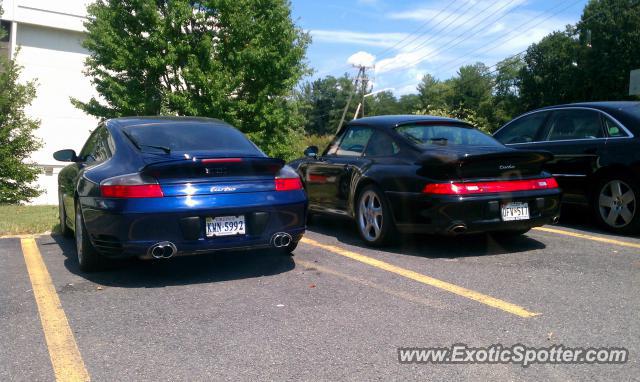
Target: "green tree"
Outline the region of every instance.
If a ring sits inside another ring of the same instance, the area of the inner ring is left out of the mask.
[[[289,2],[284,0],[98,0],[88,7],[87,37],[83,44],[90,52],[86,65],[86,70],[102,99],[71,100],[77,107],[96,117],[111,117],[131,115],[190,115],[220,118],[234,125],[244,132],[268,153],[275,156],[292,157],[291,148],[297,130],[304,122],[290,98],[292,89],[307,71],[304,59],[310,37],[292,22]]]
[[[304,83],[295,95],[300,109],[304,113],[305,122],[304,126],[305,130],[308,134],[315,134],[322,135],[335,133],[347,101],[350,94],[354,92],[354,87],[353,80],[346,74],[338,78],[331,76],[317,79],[313,81]],[[357,103],[354,96],[349,112],[348,117],[353,116]]]
[[[401,114],[400,106],[397,100],[392,91],[383,91],[372,96],[365,98],[366,102],[366,106],[365,113],[366,116],[387,115]]]
[[[582,70],[586,73],[584,77],[585,85],[585,98],[591,100],[613,100],[629,98],[629,74],[632,69],[640,69],[640,53],[638,46],[640,39],[640,0],[591,0],[586,6],[578,25],[582,54]]]
[[[420,102],[420,108],[439,107],[443,107],[449,103],[453,90],[451,86],[452,84],[450,80],[442,82],[435,78],[430,74],[426,74],[418,85],[417,89]]]
[[[19,79],[22,68],[15,63],[15,56],[12,60],[1,55],[0,60],[0,204],[12,204],[27,201],[39,195],[42,191],[33,185],[41,170],[34,164],[29,162],[30,154],[41,147],[41,142],[34,137],[34,133],[39,127],[39,121],[28,117],[25,112],[25,108],[30,105],[36,94],[36,85],[34,81],[20,83]],[[0,36],[7,32],[0,29]],[[0,16],[3,11],[0,7]]]
[[[497,64],[496,69],[495,82],[493,91],[494,121],[498,126],[502,125],[518,115],[524,111],[520,99],[520,72],[525,64],[519,55],[507,58]]]
[[[406,94],[402,95],[398,101],[398,106],[401,114],[412,114],[419,110],[421,102],[419,95],[415,94]]]
[[[471,65],[463,66],[458,70],[458,74],[453,80],[453,96],[450,104],[455,108],[465,108],[473,110],[477,110],[480,114],[486,114],[485,109],[490,108],[493,85],[493,78],[487,66],[482,63],[478,63]]]
[[[444,107],[431,107],[433,108],[417,110],[414,114],[421,115],[427,115],[451,118],[462,120],[489,134],[492,130],[483,117],[478,116],[476,112],[470,109],[460,108],[455,109]]]
[[[524,107],[528,110],[544,106],[585,100],[584,87],[585,68],[579,62],[581,45],[579,41],[572,36],[573,32],[555,32],[545,37],[538,44],[533,44],[528,48],[524,58],[525,65],[520,72],[521,82],[520,94]]]

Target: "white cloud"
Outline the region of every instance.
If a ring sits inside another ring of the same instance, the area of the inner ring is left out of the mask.
[[[376,65],[376,73],[380,74],[400,68],[411,67],[415,66],[418,60],[422,57],[431,53],[431,50],[425,49],[421,49],[415,51],[399,53],[393,57],[385,59],[380,60]]]
[[[388,25],[412,33],[418,25],[428,21],[422,28],[413,34],[405,33],[369,33],[344,30],[323,30],[311,31],[315,41],[325,44],[343,44],[353,52],[369,48],[379,56],[375,63],[376,89],[393,87],[397,95],[415,92],[415,88],[424,74],[429,73],[444,80],[455,74],[460,66],[480,61],[490,66],[505,58],[522,51],[554,30],[564,30],[565,25],[577,22],[575,12],[569,19],[566,2],[544,5],[544,10],[521,6],[526,0],[515,0],[512,4],[507,0],[475,0],[472,10],[466,5],[457,12],[453,12],[459,3],[455,3],[444,12],[437,14],[448,4],[440,0],[430,8],[405,9],[385,16],[390,19],[403,21],[390,21]],[[485,17],[497,10],[495,14],[481,22]],[[455,18],[450,27],[442,28]],[[480,14],[481,9],[491,7]],[[434,27],[438,22],[442,22],[438,27]]]
[[[350,56],[347,60],[347,63],[354,66],[358,66],[373,67],[375,60],[375,56],[369,53],[362,51],[360,51]]]
[[[342,44],[351,44],[365,46],[390,47],[408,36],[406,33],[369,33],[344,30],[312,30],[308,32],[311,33],[314,42],[320,42]]]
[[[469,21],[481,19],[495,12],[494,16],[498,16],[507,12],[527,2],[527,0],[480,0],[476,1],[456,4],[452,2],[448,5],[444,2],[433,8],[422,8],[410,9],[398,12],[391,13],[389,17],[392,19],[403,20],[411,20],[423,22],[428,21],[428,25],[436,25],[440,28],[450,24],[452,27],[463,26]]]

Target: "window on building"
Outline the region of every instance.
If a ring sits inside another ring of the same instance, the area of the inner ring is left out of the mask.
[[[0,29],[1,27],[0,35],[2,36],[0,39],[0,54],[5,57],[10,58],[11,50],[10,44],[11,38],[11,21],[0,20]]]

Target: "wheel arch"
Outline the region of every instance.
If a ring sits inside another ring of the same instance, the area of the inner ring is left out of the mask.
[[[385,200],[389,207],[391,213],[391,217],[395,225],[397,221],[396,213],[385,192],[385,191],[378,181],[370,177],[362,177],[358,182],[351,196],[351,202],[349,203],[350,213],[353,218],[357,217],[356,216],[356,204],[360,194],[365,187],[372,185],[378,187],[381,191],[381,197]]]
[[[349,204],[350,211],[349,212],[353,218],[356,216],[356,204],[360,194],[364,188],[370,185],[373,185],[379,187],[381,186],[373,179],[368,177],[362,177],[354,188],[352,193],[350,197],[351,201]]]
[[[590,177],[589,182],[590,186],[588,198],[591,202],[597,195],[599,191],[598,188],[601,181],[610,177],[618,175],[627,178],[631,175],[637,177],[638,175],[633,169],[632,167],[626,165],[620,164],[612,164],[605,167],[600,168]]]

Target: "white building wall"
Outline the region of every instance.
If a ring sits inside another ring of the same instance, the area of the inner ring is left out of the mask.
[[[3,7],[5,12],[1,19],[10,20],[14,23],[12,40],[20,49],[17,60],[23,67],[22,80],[37,79],[37,97],[27,111],[29,116],[40,119],[41,126],[36,135],[43,140],[44,147],[33,154],[31,160],[41,166],[45,172],[39,177],[38,186],[45,192],[38,198],[33,200],[33,204],[57,204],[57,173],[66,164],[53,160],[52,153],[60,149],[69,148],[79,151],[91,130],[96,126],[98,121],[72,106],[70,102],[70,96],[86,101],[96,94],[88,79],[83,74],[85,59],[89,53],[81,46],[84,35],[83,23],[86,17],[86,5],[91,1],[85,0],[3,0]]]

